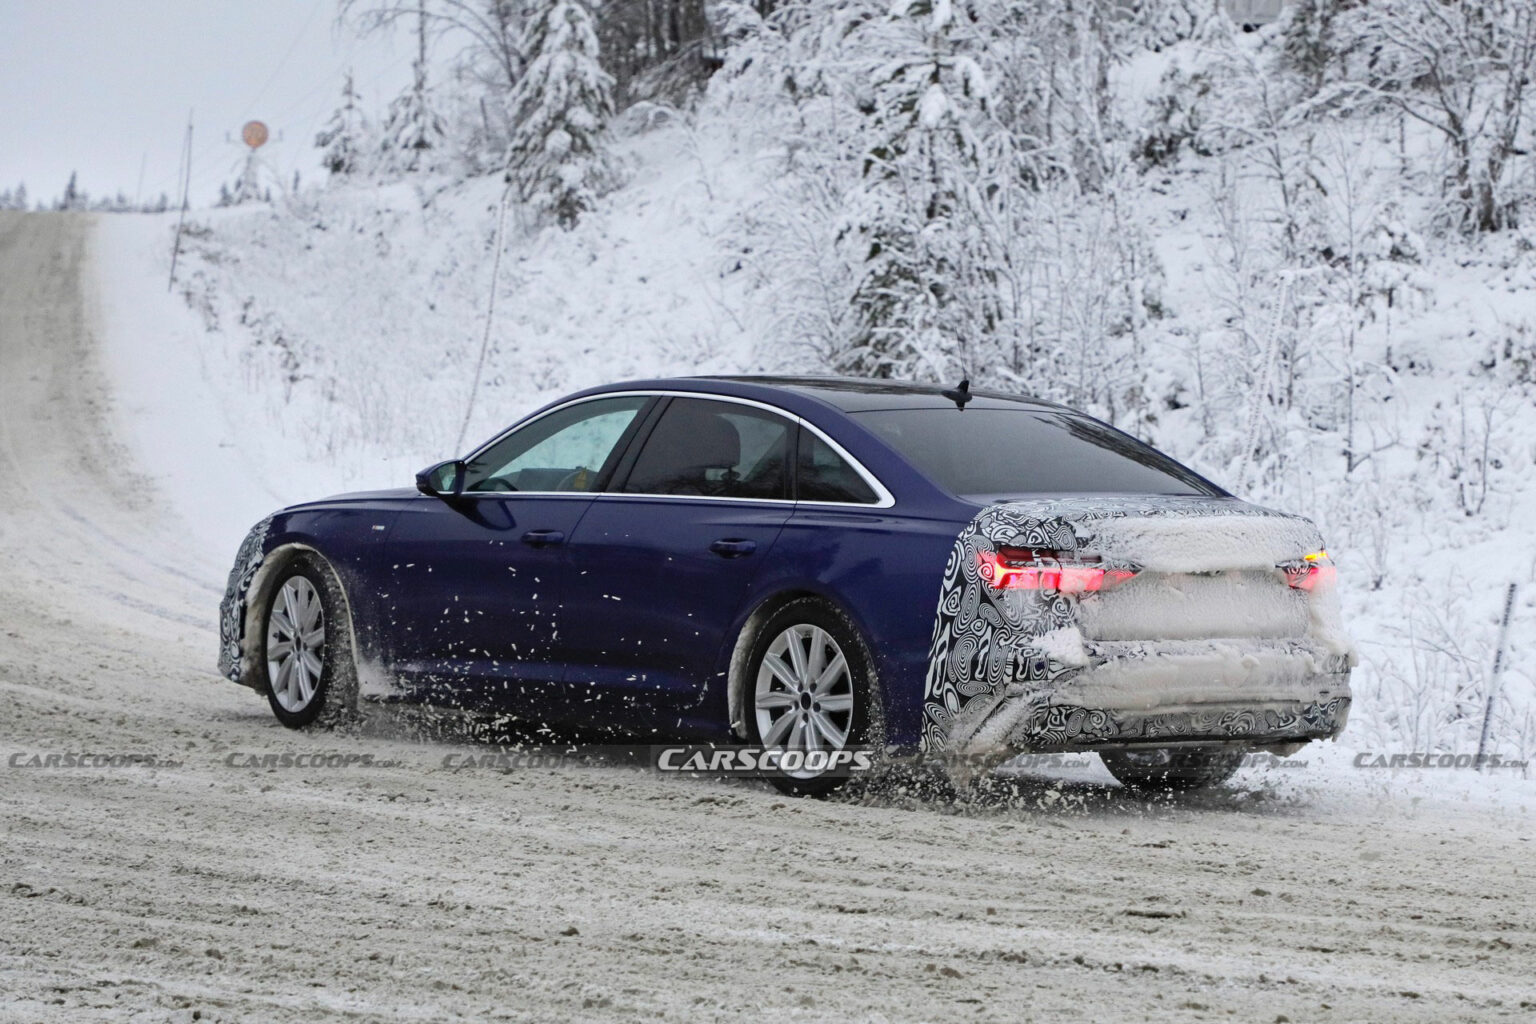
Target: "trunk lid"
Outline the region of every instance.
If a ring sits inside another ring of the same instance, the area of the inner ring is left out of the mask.
[[[1307,592],[1290,587],[1279,566],[1321,549],[1322,539],[1311,521],[1231,498],[1139,495],[1011,501],[988,508],[980,519],[995,545],[1052,550],[1109,567],[1135,569],[1136,575],[1116,586],[1081,596],[1076,624],[1087,641],[1169,641],[1220,638],[1288,638],[1306,635],[1311,619]]]

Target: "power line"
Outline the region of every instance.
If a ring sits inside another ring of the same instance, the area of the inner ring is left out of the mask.
[[[280,75],[321,7],[328,0],[317,0],[298,32],[293,38],[272,73],[253,99],[245,107],[241,119],[248,119],[256,105]]]

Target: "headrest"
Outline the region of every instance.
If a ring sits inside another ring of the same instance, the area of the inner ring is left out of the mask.
[[[741,460],[740,436],[736,427],[712,406],[685,400],[669,410],[657,432],[658,437],[664,430],[667,434],[665,441],[688,455],[679,457],[678,462],[706,469],[735,467]]]

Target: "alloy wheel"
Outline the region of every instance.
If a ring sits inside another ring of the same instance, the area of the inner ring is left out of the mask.
[[[754,709],[758,734],[764,747],[810,752],[839,750],[847,745],[854,720],[855,698],[853,679],[845,654],[829,632],[813,624],[793,624],[781,632],[768,646],[757,674],[754,693]],[[815,777],[816,771],[786,772],[797,779]]]
[[[312,582],[305,576],[295,575],[285,581],[272,605],[267,628],[266,649],[268,680],[274,698],[284,710],[294,714],[305,710],[315,698],[323,673],[325,650],[325,626],[322,599]]]

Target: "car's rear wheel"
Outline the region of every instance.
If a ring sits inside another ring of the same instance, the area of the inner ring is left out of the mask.
[[[1244,753],[1243,749],[1223,746],[1164,748],[1148,750],[1100,751],[1100,758],[1109,772],[1126,788],[1142,792],[1186,791],[1214,787],[1228,780],[1241,764]]]
[[[280,722],[291,729],[315,725],[334,726],[352,718],[356,711],[355,674],[351,660],[349,627],[339,589],[328,570],[309,555],[299,555],[283,567],[269,592],[261,631],[262,643],[261,659],[270,707]]]
[[[846,774],[804,764],[828,765],[834,754],[864,744],[868,739],[871,714],[871,672],[867,649],[847,616],[815,598],[795,600],[767,618],[757,630],[747,661],[747,696],[746,721],[751,741],[765,748],[796,752],[803,765],[771,778],[776,788],[793,795],[817,795],[827,793],[848,781]]]

